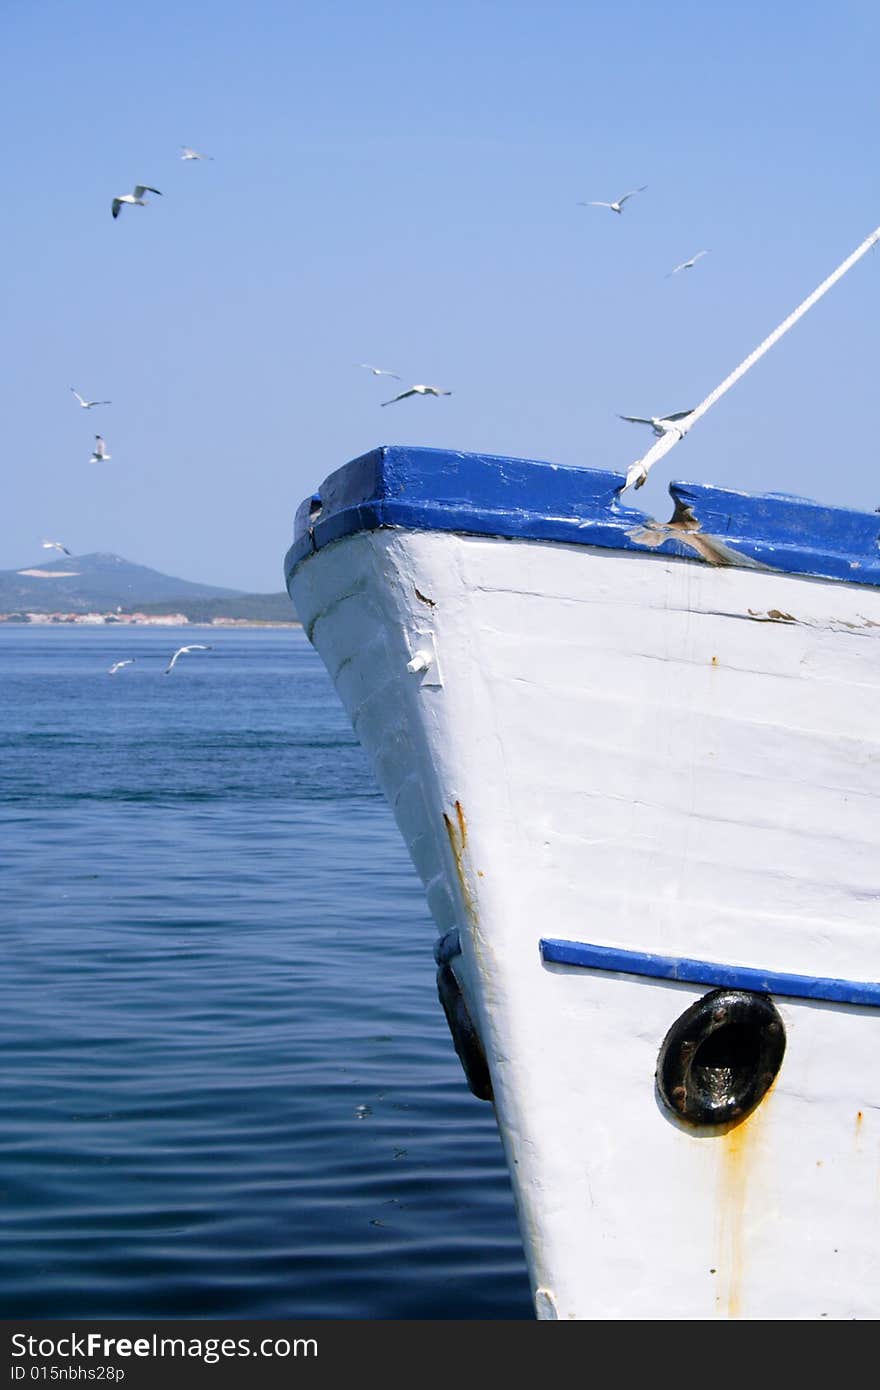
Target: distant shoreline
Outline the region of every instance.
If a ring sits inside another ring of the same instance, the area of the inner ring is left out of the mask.
[[[62,615],[35,613],[21,615],[0,613],[0,626],[24,626],[46,628],[72,627],[89,628],[106,627],[121,628],[160,628],[181,627],[217,630],[230,629],[279,629],[302,628],[302,623],[295,620],[290,621],[223,618],[208,620],[189,619],[183,614],[173,614],[137,617],[121,614],[68,614]]]
[[[133,563],[111,552],[97,552],[22,569],[0,572],[0,622],[33,625],[95,625],[206,626],[295,626],[299,618],[286,590],[250,593],[217,586],[198,584]]]

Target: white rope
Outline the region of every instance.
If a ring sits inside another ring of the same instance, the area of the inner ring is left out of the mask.
[[[683,420],[676,422],[676,428],[665,433],[642,458],[629,466],[623,491],[633,485],[637,488],[643,485],[652,466],[669,451],[718,400],[880,239],[880,226],[827,278],[718,386]]]

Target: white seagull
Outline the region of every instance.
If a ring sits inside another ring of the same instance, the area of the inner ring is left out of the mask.
[[[71,556],[72,552],[61,543],[57,541],[49,540],[44,540],[42,543],[42,548],[55,549],[66,555]]]
[[[115,220],[118,216],[122,205],[126,204],[147,206],[143,196],[146,191],[162,196],[161,191],[146,185],[136,185],[132,194],[121,195],[113,198],[111,207],[112,215]]]
[[[391,371],[370,364],[360,363],[356,366],[367,369],[375,376],[387,376],[399,380],[401,379],[399,375]]]
[[[108,461],[112,456],[107,453],[104,439],[99,435],[95,435],[96,442],[91,456],[88,462],[99,462]]]
[[[134,664],[135,659],[125,659],[114,662],[108,670],[108,674],[114,674],[124,667],[130,664]]]
[[[186,146],[180,146],[182,152],[180,158],[187,161],[198,160],[213,160],[213,156],[206,155]]]
[[[71,392],[74,394],[79,404],[82,408],[89,409],[93,407],[113,403],[108,400],[94,401],[86,400],[72,387],[70,387]]]
[[[681,263],[668,272],[665,278],[669,278],[674,275],[685,269],[692,268],[697,261],[702,257],[709,253],[707,250],[701,250],[688,260]]]
[[[578,206],[596,206],[608,208],[618,214],[622,213],[624,203],[630,198],[646,189],[648,185],[643,185],[626,193],[615,201],[611,202],[592,201],[588,202],[579,202]]]
[[[196,650],[211,650],[212,646],[203,644],[192,644],[182,646],[175,652],[163,674],[169,674],[180,656]]]
[[[438,397],[442,395],[452,395],[451,391],[444,390],[431,385],[417,384],[389,400],[381,403],[382,407],[413,395],[430,396]]]
[[[619,415],[622,420],[649,425],[658,439],[671,432],[681,435],[682,433],[675,422],[685,419],[693,413],[693,409],[660,417],[635,417]]]

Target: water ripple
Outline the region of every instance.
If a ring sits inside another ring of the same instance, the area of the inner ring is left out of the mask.
[[[213,632],[211,661],[160,678],[175,631],[0,629],[0,694],[3,698],[4,972],[0,1013],[3,1205],[6,1234],[0,1286],[5,1317],[507,1318],[533,1315],[510,1187],[492,1111],[467,1092],[437,1000],[431,951],[434,929],[395,828],[319,662],[299,632]],[[123,678],[105,675],[111,659],[138,656]]]

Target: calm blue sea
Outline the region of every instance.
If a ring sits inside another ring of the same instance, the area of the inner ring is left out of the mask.
[[[494,1113],[466,1088],[434,989],[433,924],[401,840],[321,664],[300,631],[0,627],[2,825],[0,1019],[0,1194],[3,1228],[0,1317],[533,1318],[525,1266]],[[214,650],[183,657],[168,678],[162,671],[176,645],[208,641]],[[110,662],[128,657],[136,662],[110,677]]]

